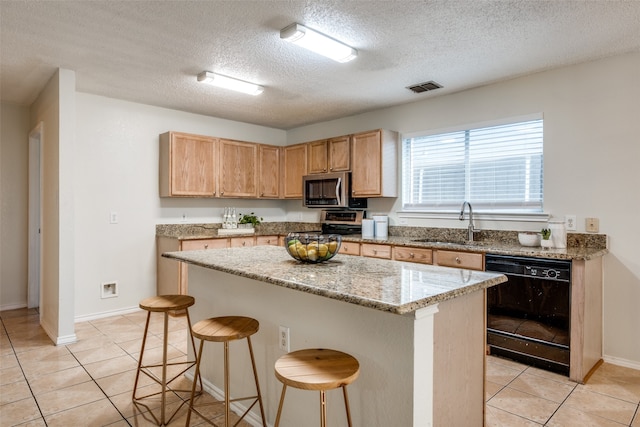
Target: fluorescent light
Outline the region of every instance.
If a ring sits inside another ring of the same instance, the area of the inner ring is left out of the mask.
[[[252,95],[258,95],[262,93],[264,89],[262,86],[252,83],[236,79],[211,72],[205,71],[197,75],[197,80],[200,82],[206,83],[211,85],[228,89]]]
[[[341,63],[347,62],[357,57],[357,50],[320,33],[296,23],[295,23],[281,30],[280,37],[285,40],[320,54]]]

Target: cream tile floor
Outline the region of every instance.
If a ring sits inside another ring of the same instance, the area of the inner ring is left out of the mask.
[[[142,312],[76,324],[77,343],[55,347],[39,325],[39,315],[36,310],[22,309],[0,312],[1,327],[0,334],[0,427],[11,426],[152,426],[150,414],[132,404],[131,396],[146,314]],[[571,382],[565,377],[500,358],[488,357],[487,362],[486,391],[486,427],[548,426],[557,427],[640,427],[640,371],[603,363],[586,384],[581,385]],[[183,318],[171,318],[170,323],[170,356],[174,361],[185,360],[187,347],[187,330]],[[152,335],[147,343],[157,358],[161,353],[162,316],[152,316],[151,329]],[[184,406],[170,425],[182,427],[185,423],[186,410]],[[188,396],[174,396],[169,406],[175,408]],[[202,425],[202,420],[193,415],[191,425]],[[151,402],[150,406],[157,415],[158,402]],[[143,380],[147,388],[156,387],[148,380]],[[189,381],[185,379],[182,388],[188,388]],[[202,399],[213,399],[206,394]]]

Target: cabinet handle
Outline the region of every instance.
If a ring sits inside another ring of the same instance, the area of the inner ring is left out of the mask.
[[[410,257],[409,255],[410,258],[414,258],[414,253],[410,253]]]
[[[460,258],[458,257],[455,258],[456,263],[460,264],[461,262]]]
[[[260,197],[264,197],[264,193],[262,193],[261,192]]]
[[[245,246],[246,244],[246,243],[244,240],[242,243],[242,246]]]
[[[204,247],[204,249],[208,249],[208,244],[205,244]]]
[[[224,195],[224,191],[223,190],[220,194],[222,197]]]
[[[373,251],[375,256],[377,254],[377,250],[375,249]]]

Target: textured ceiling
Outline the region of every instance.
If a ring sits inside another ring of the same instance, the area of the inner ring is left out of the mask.
[[[31,104],[58,67],[76,71],[77,91],[283,129],[287,129],[450,93],[548,69],[622,53],[640,51],[640,1],[533,0],[383,1],[351,0],[315,1],[40,1],[0,0],[0,100],[26,106]],[[346,42],[360,51],[357,59],[342,65],[280,40],[278,31],[295,21]],[[196,75],[204,69],[264,85],[265,92],[257,98],[197,83]],[[404,87],[432,79],[445,87],[417,95]]]

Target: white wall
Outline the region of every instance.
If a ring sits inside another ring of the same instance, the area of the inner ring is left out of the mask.
[[[189,223],[221,222],[222,207],[235,206],[243,213],[255,212],[267,221],[282,221],[286,219],[286,204],[281,201],[269,201],[226,199],[161,199],[158,194],[159,134],[172,130],[283,146],[287,140],[285,131],[106,98],[77,92],[77,132],[75,182],[75,243],[76,247],[75,270],[76,318],[90,317],[137,306],[140,300],[156,293],[156,279],[155,224],[180,222],[184,213]],[[101,283],[117,281],[119,290],[118,298],[101,299]],[[118,212],[119,224],[109,224],[110,211]]]
[[[29,112],[28,108],[3,104],[0,110],[0,264],[0,310],[6,310],[23,307],[27,298],[27,286],[28,218],[26,214],[28,206],[28,150]]]
[[[541,73],[446,96],[292,130],[288,132],[288,144],[382,127],[403,133],[444,128],[542,112],[544,116],[545,152],[545,180],[544,209],[554,215],[577,214],[579,230],[584,232],[584,220],[587,216],[600,218],[600,232],[610,236],[610,254],[605,257],[604,328],[605,354],[608,359],[640,368],[640,309],[640,258],[637,254],[640,231],[638,227],[640,171],[638,163],[640,157],[640,52]],[[375,201],[369,205],[372,211],[390,213],[390,224],[398,225],[401,203],[399,199]],[[543,225],[512,222],[490,223],[478,221],[479,228],[526,229]],[[409,219],[409,225],[464,227],[457,220]]]

